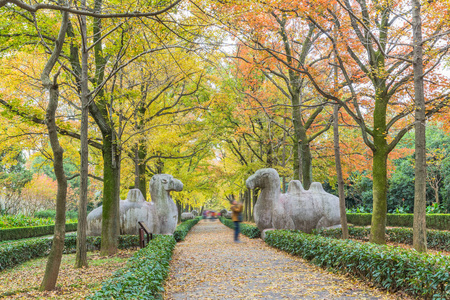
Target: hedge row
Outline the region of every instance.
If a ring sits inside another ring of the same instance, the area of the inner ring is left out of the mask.
[[[444,230],[450,230],[450,214],[430,214],[426,216],[426,220],[427,228],[431,229]],[[413,227],[413,214],[387,214],[386,225],[396,227]],[[348,222],[354,225],[359,226],[366,226],[371,225],[372,214],[368,213],[348,213],[347,218]]]
[[[12,228],[0,229],[0,241],[15,240],[33,237],[37,237],[46,235],[50,235],[54,233],[54,225],[46,225],[42,226],[18,227]],[[77,223],[66,223],[66,232],[77,231]]]
[[[190,229],[199,222],[202,218],[203,217],[195,217],[194,219],[190,219],[183,222],[176,227],[176,230],[175,230],[173,235],[175,239],[177,242],[182,241],[183,241]]]
[[[39,239],[28,240],[24,242],[20,243],[16,243],[12,245],[7,244],[0,248],[0,271],[9,268],[13,267],[19,264],[29,260],[33,258],[42,257],[48,255],[50,250],[51,244],[51,239],[45,238],[37,238]]]
[[[427,245],[429,249],[448,251],[450,251],[450,232],[448,231],[427,230]],[[402,243],[410,245],[414,244],[413,243],[413,228],[392,228],[390,229],[386,229],[386,240],[390,242],[398,243]],[[369,228],[356,227],[350,226],[349,229],[349,234],[350,238],[365,241],[369,241],[370,232]],[[323,229],[317,231],[314,233],[322,236],[336,238],[340,238],[342,234],[341,229],[337,228],[338,229]]]
[[[417,297],[432,299],[450,299],[450,259],[445,256],[418,253],[414,251],[410,251],[396,247],[379,245],[346,240],[333,239],[315,235],[310,235],[296,231],[278,230],[268,232],[265,242],[274,247],[302,257],[322,267],[336,269],[344,273],[349,273],[370,281],[376,285],[392,292],[400,290]]]
[[[241,223],[240,226],[240,232],[248,237],[252,239],[255,238],[259,238],[260,236],[260,232],[256,225],[249,224],[245,223]],[[234,223],[232,220],[222,217],[221,216],[220,220],[223,224],[230,228],[234,229]]]
[[[169,265],[176,242],[173,236],[163,235],[159,235],[154,238],[146,247],[138,251],[133,257],[128,260],[126,267],[119,270],[108,280],[104,282],[102,288],[93,295],[86,299],[161,299],[161,294],[164,290],[162,285],[168,274],[169,269]]]
[[[43,257],[48,255],[50,251],[52,243],[52,238],[36,238],[24,241],[1,245],[0,250],[0,271],[4,269],[13,267],[24,262],[34,258]],[[125,249],[139,246],[139,237],[135,235],[125,235],[123,236],[119,236],[119,249]],[[76,253],[76,235],[72,234],[68,234],[65,238],[64,245],[64,253]],[[100,237],[91,237],[87,237],[87,246],[90,251],[100,249],[101,239]]]
[[[126,267],[116,272],[110,279],[103,283],[102,288],[93,295],[86,299],[161,299],[161,294],[164,290],[163,283],[167,276],[169,271],[169,263],[171,259],[176,242],[184,240],[190,229],[201,220],[201,217],[197,217],[186,221],[177,226],[173,236],[167,235],[157,235],[147,246],[136,253],[127,263]]]
[[[24,241],[18,241],[11,243],[0,244],[0,271],[4,269],[13,267],[24,262],[34,258],[43,257],[48,255],[50,251],[52,240],[51,236],[50,238],[38,238],[28,239]],[[173,235],[176,241],[180,241],[184,239],[188,232],[194,225],[198,223],[201,217],[198,217],[191,220],[189,220],[178,225]],[[120,249],[125,249],[139,247],[139,235],[120,235],[118,247]],[[76,253],[76,234],[67,234],[65,238],[64,253]],[[100,250],[101,244],[101,236],[87,236],[87,247],[89,251]],[[71,225],[76,231],[76,223],[71,224],[66,224],[66,231],[68,227],[67,225]],[[38,226],[42,228],[47,226]]]

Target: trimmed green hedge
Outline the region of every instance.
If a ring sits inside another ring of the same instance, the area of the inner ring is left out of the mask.
[[[426,219],[427,229],[450,230],[450,214],[426,214]],[[387,214],[386,225],[396,227],[413,227],[413,214]],[[368,213],[348,213],[347,218],[348,222],[354,225],[359,226],[366,226],[371,225],[372,214]]]
[[[163,283],[167,276],[169,271],[169,263],[171,259],[176,242],[184,240],[190,229],[200,221],[203,217],[196,217],[196,218],[184,221],[177,226],[173,236],[167,235],[158,235],[143,249],[138,252],[127,262],[127,266],[114,274],[110,279],[103,283],[102,289],[86,299],[161,299],[161,294],[164,290]]]
[[[427,245],[429,249],[448,251],[450,251],[450,232],[448,231],[427,230]],[[398,243],[402,243],[412,245],[413,243],[413,228],[392,228],[390,229],[386,229],[386,240],[390,242]],[[370,229],[368,228],[357,227],[349,226],[349,232],[350,238],[359,240],[368,241],[370,234]],[[322,236],[336,238],[340,238],[342,235],[341,228],[335,229],[324,229],[315,231],[314,233]]]
[[[423,254],[391,246],[382,246],[370,243],[364,243],[348,240],[333,239],[315,235],[310,235],[296,231],[277,230],[268,232],[265,242],[274,247],[302,257],[323,268],[331,268],[363,278],[378,286],[393,292],[400,290],[417,297],[433,299],[450,299],[450,260],[447,256]]]
[[[260,236],[260,232],[256,225],[247,224],[245,223],[241,223],[240,226],[240,232],[248,237],[252,239],[255,238],[259,238]],[[220,220],[223,224],[230,228],[234,229],[234,223],[232,220],[225,218],[221,217]]]
[[[13,267],[19,264],[34,258],[43,257],[49,254],[52,242],[52,238],[34,238],[36,239],[31,239],[21,242],[20,241],[9,244],[2,244],[0,247],[0,271],[4,269]],[[135,235],[124,235],[119,237],[119,249],[125,249],[139,246],[139,237]],[[64,253],[76,253],[76,234],[69,234],[65,236],[64,247]],[[95,237],[88,236],[87,239],[87,246],[90,251],[100,249],[101,239],[99,236]]]
[[[11,245],[7,244],[0,248],[0,271],[9,268],[13,267],[19,264],[29,260],[33,258],[42,257],[48,255],[51,247],[51,239],[45,238],[37,238],[39,239],[28,240],[24,242],[20,243],[15,243]]]
[[[42,226],[18,227],[12,228],[0,229],[0,241],[15,240],[33,237],[37,237],[46,235],[50,235],[54,233],[54,225],[46,225]],[[77,231],[77,223],[66,223],[66,232]]]
[[[7,268],[13,267],[19,264],[34,258],[48,256],[51,246],[52,237],[40,238],[39,237],[20,241],[14,241],[10,243],[4,243],[0,244],[0,271]],[[195,219],[189,220],[178,225],[173,235],[177,242],[184,239],[188,232],[194,225],[198,223],[201,217],[196,217]],[[139,235],[120,235],[118,247],[120,249],[125,249],[139,247]],[[76,253],[76,234],[67,234],[64,243],[64,253]],[[100,250],[101,244],[101,236],[87,236],[87,246],[89,251]],[[76,223],[66,224],[66,230],[68,229],[67,225],[71,225],[76,231]],[[42,228],[47,226],[38,226]]]
[[[178,225],[175,230],[173,235],[175,239],[177,242],[182,241],[183,241],[190,229],[199,222],[202,218],[203,217],[196,217],[193,219],[187,220]]]
[[[165,235],[159,235],[154,238],[146,247],[138,251],[132,258],[128,260],[126,267],[119,270],[108,280],[103,285],[101,289],[86,299],[161,299],[161,294],[164,290],[163,283],[167,276],[169,271],[169,265],[176,242],[173,236]]]

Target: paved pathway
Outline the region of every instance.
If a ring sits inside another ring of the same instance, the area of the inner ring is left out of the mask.
[[[249,239],[245,236],[241,236],[242,243],[233,243],[233,231],[219,222],[202,220],[191,230],[185,241],[177,244],[171,264],[171,272],[165,286],[166,292],[163,299],[398,299],[400,298],[366,286],[361,282],[352,280],[347,277],[327,272],[320,268],[308,263],[304,260],[268,246],[260,239]]]

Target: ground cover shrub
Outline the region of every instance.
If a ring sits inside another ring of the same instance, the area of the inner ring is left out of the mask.
[[[33,258],[42,257],[48,255],[51,247],[51,239],[45,238],[36,238],[38,239],[27,240],[27,241],[11,244],[5,244],[0,247],[0,271],[9,268],[13,267],[19,264],[29,260]]]
[[[6,268],[9,268],[31,259],[48,255],[51,247],[52,237],[38,238],[40,237],[23,240],[0,242],[0,271]],[[196,218],[189,220],[178,225],[174,233],[173,237],[176,241],[180,241],[184,239],[190,229],[201,220],[201,216]],[[124,249],[135,248],[139,247],[139,235],[120,235],[119,238],[118,249]],[[65,239],[63,252],[66,254],[76,252],[76,233],[67,233]],[[88,251],[100,250],[101,244],[101,236],[87,236],[87,245]]]
[[[348,240],[342,240],[307,234],[298,231],[276,230],[267,232],[266,243],[274,247],[309,260],[313,263],[325,268],[330,268],[368,280],[376,285],[392,292],[401,290],[416,297],[431,299],[450,299],[450,259],[446,256],[420,253],[390,246],[385,246]]]
[[[19,264],[34,258],[45,256],[49,254],[52,242],[52,237],[47,237],[43,238],[35,238],[22,241],[16,241],[9,243],[0,243],[0,270],[7,268],[13,267]],[[139,237],[136,235],[120,235],[119,240],[118,248],[121,249],[135,248],[139,247]],[[76,233],[70,233],[66,235],[64,243],[64,248],[63,252],[66,254],[76,252]],[[87,236],[87,247],[89,251],[100,250],[101,242],[101,236]]]
[[[167,276],[169,271],[169,265],[176,242],[175,237],[168,235],[158,235],[144,248],[138,251],[127,263],[126,267],[118,271],[108,280],[104,283],[101,289],[86,299],[161,299],[161,292],[164,292],[163,283]]]
[[[257,226],[252,224],[242,223],[241,221],[240,228],[241,233],[245,235],[250,238],[259,238],[260,236],[260,232]],[[221,217],[220,220],[223,224],[230,228],[234,229],[234,222],[230,219],[225,218]]]
[[[190,219],[183,222],[177,226],[175,230],[173,235],[175,239],[177,242],[182,241],[183,241],[190,229],[199,222],[202,218],[203,217],[195,217],[194,219]]]
[[[0,218],[0,229],[7,228],[21,227],[34,226],[50,225],[54,224],[54,219],[47,218],[47,219],[38,218],[23,216],[25,215],[1,215]]]
[[[50,210],[52,209],[48,210],[44,210],[35,212],[34,215],[35,218],[41,218],[48,219],[46,218],[55,219],[56,215],[56,210]],[[76,220],[78,219],[78,213],[75,211],[66,211],[66,217],[67,219]]]
[[[448,251],[450,251],[450,231],[427,230],[427,247],[430,249]],[[413,228],[387,228],[386,231],[386,239],[388,242],[401,243],[412,245],[413,243]],[[350,226],[349,229],[349,234],[350,238],[365,241],[369,241],[370,232],[369,228],[356,227]],[[342,233],[340,228],[335,229],[323,229],[315,231],[314,233],[322,236],[336,238],[340,238]]]
[[[450,230],[450,214],[426,214],[426,220],[427,228],[431,229],[442,230]],[[413,227],[413,214],[387,214],[387,218],[386,222],[387,226],[400,227]],[[371,225],[372,214],[368,213],[348,213],[347,218],[348,222],[354,225],[359,226],[367,226]]]
[[[37,237],[46,235],[50,235],[54,233],[54,225],[45,225],[41,226],[31,226],[25,227],[5,228],[0,229],[0,241],[16,240],[21,239],[33,237]],[[77,231],[77,223],[66,223],[66,232]]]
[[[135,248],[139,247],[139,235],[119,235],[118,248],[123,249]],[[76,234],[67,234],[64,243],[64,253],[76,253]],[[101,236],[87,236],[87,245],[88,251],[100,250],[101,246]]]

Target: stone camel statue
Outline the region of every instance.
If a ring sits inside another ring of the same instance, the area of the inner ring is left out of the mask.
[[[259,187],[261,191],[254,208],[254,215],[256,224],[261,232],[265,229],[285,229],[300,230],[310,234],[313,229],[331,227],[340,225],[340,221],[339,198],[324,191],[322,185],[317,182],[313,182],[309,190],[305,190],[299,180],[292,180],[289,184],[288,190],[286,194],[281,193],[280,188],[280,180],[277,170],[270,168],[258,170],[246,180],[246,186],[251,189]]]
[[[119,223],[121,235],[129,234],[134,235],[138,234],[138,221],[143,221],[152,233],[159,234],[172,234],[175,230],[178,220],[177,208],[170,194],[171,191],[180,191],[184,188],[182,182],[171,175],[165,174],[158,174],[153,176],[150,182],[150,191],[152,202],[147,202],[139,189],[131,189],[128,193],[126,200],[121,200],[119,205]],[[102,213],[102,205],[89,213],[87,217],[87,235],[92,236],[96,236],[101,235]]]

